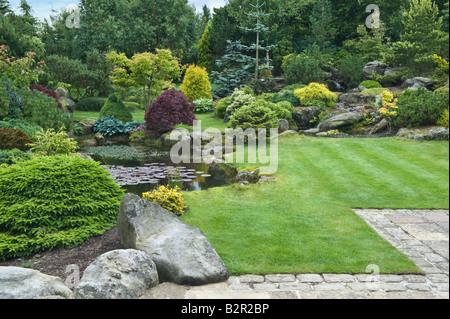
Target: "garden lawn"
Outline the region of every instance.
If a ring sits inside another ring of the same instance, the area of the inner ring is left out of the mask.
[[[232,274],[307,273],[364,273],[369,263],[378,265],[381,273],[418,273],[422,272],[408,258],[383,239],[357,215],[350,208],[404,208],[417,209],[422,208],[449,209],[449,142],[428,142],[402,141],[394,138],[376,139],[330,139],[309,138],[296,135],[282,138],[279,145],[279,168],[276,174],[277,181],[254,185],[246,188],[235,186],[211,189],[199,192],[185,192],[184,195],[190,210],[181,220],[201,229],[221,257]],[[241,165],[250,167],[256,164]]]
[[[212,128],[216,128],[222,131],[224,131],[227,125],[223,120],[215,117],[214,112],[209,112],[211,113],[195,114],[195,115],[198,120],[201,120],[203,129]],[[81,121],[84,119],[95,119],[95,120],[99,118],[99,112],[79,111],[74,111],[74,121]],[[139,111],[135,111],[131,112],[133,116],[133,120],[138,121],[136,120],[144,121],[145,113],[144,109]],[[178,125],[177,128],[185,128],[192,129],[192,127],[184,125]]]

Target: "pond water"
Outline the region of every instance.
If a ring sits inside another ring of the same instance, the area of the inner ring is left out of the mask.
[[[162,158],[150,160],[142,160],[104,159],[100,156],[90,156],[95,160],[100,162],[105,169],[110,171],[112,176],[116,181],[127,193],[132,193],[142,197],[142,193],[150,191],[162,185],[173,187],[178,186],[183,190],[188,191],[196,191],[205,190],[214,187],[230,185],[225,175],[214,173],[213,169],[210,175],[210,166],[205,164],[174,164],[167,158]]]

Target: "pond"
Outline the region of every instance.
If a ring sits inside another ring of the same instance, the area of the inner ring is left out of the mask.
[[[160,154],[157,156],[149,156],[138,158],[124,158],[98,155],[89,150],[85,153],[100,163],[104,168],[112,173],[110,174],[116,181],[127,193],[132,193],[142,197],[142,193],[147,192],[162,185],[168,185],[171,187],[179,186],[182,190],[189,191],[199,191],[208,189],[214,187],[219,187],[229,185],[229,181],[226,175],[212,169],[210,165],[188,163],[190,164],[174,164],[166,154]],[[133,148],[129,148],[131,153]]]

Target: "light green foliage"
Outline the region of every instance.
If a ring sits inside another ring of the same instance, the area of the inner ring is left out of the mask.
[[[198,99],[200,100],[195,100],[194,102],[195,106],[196,104],[195,113],[205,113],[210,112],[213,106],[213,100],[207,99]]]
[[[327,107],[333,107],[337,101],[338,97],[337,95],[329,90],[326,85],[317,83],[311,83],[306,87],[299,89],[295,90],[294,93],[301,101],[302,105],[306,106],[310,106],[317,105],[322,108]]]
[[[360,86],[364,86],[366,89],[377,88],[382,88],[382,85],[376,81],[371,80],[367,80],[360,83]]]
[[[77,150],[77,142],[67,136],[67,132],[61,129],[57,132],[52,129],[48,129],[45,133],[42,129],[42,131],[37,132],[35,136],[36,141],[30,144],[31,150],[35,156],[70,155]]]
[[[39,77],[43,72],[44,63],[36,61],[36,52],[28,52],[24,58],[18,59],[15,57],[10,55],[6,46],[7,45],[0,45],[0,71],[2,75],[6,75],[16,86],[21,87],[28,86],[33,83],[38,81]]]
[[[214,67],[214,58],[211,47],[209,31],[209,24],[205,29],[201,39],[200,40],[198,45],[199,49],[198,56],[198,60],[197,65],[201,67],[204,67],[209,74],[213,69]]]
[[[113,75],[111,79],[115,85],[125,89],[134,88],[141,88],[144,96],[144,104],[146,105],[167,89],[173,87],[173,81],[179,78],[180,74],[180,67],[178,59],[172,56],[171,50],[156,49],[156,54],[145,52],[136,54],[130,59],[123,53],[112,51],[107,54],[107,59],[115,64]]]
[[[250,106],[243,107],[236,110],[230,118],[230,123],[229,121],[228,127],[235,129],[237,128],[241,128],[244,130],[248,128],[252,128],[256,130],[261,128],[265,128],[267,130],[266,134],[270,134],[270,128],[278,128],[278,119],[277,114],[265,105],[266,101],[258,101]]]
[[[58,155],[46,157],[36,157],[28,161],[18,163],[6,168],[2,168],[0,176],[0,259],[4,259],[28,255],[50,249],[78,245],[93,236],[102,234],[116,223],[120,201],[124,194],[120,188],[104,169],[97,162],[75,156]]]
[[[182,83],[180,87],[181,90],[187,98],[193,101],[200,99],[208,99],[212,100],[211,89],[211,85],[209,81],[209,77],[208,73],[205,68],[198,66],[190,65],[187,70]]]
[[[117,96],[118,95],[112,94],[108,99],[100,111],[100,117],[111,116],[109,115],[114,115],[116,119],[123,122],[124,123],[130,122],[134,119],[130,111],[126,108],[124,104]]]
[[[443,113],[441,117],[438,121],[437,123],[440,127],[441,126],[449,128],[449,109],[447,108]]]
[[[234,93],[232,94],[227,102],[228,102],[228,106],[226,112],[226,113],[233,114],[236,110],[246,106],[248,106],[252,104],[256,101],[255,97],[251,95],[244,92],[243,90],[235,89]]]

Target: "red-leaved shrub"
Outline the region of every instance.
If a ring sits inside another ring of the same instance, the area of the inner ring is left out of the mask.
[[[45,94],[50,97],[54,98],[57,103],[59,108],[62,109],[62,106],[60,102],[59,103],[59,98],[58,94],[54,91],[46,88],[45,86],[41,85],[30,85],[30,87],[29,87],[31,91],[37,90],[44,93]]]
[[[164,91],[148,108],[145,117],[147,132],[152,137],[158,137],[167,132],[171,131],[176,125],[181,124],[192,126],[193,122],[196,118],[194,114],[195,105],[192,101],[187,99],[182,92],[174,89]]]

